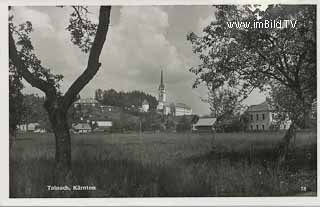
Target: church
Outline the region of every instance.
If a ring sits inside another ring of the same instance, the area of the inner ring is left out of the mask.
[[[163,79],[163,70],[161,70],[160,84],[158,90],[158,102],[157,111],[162,114],[164,115],[168,115],[170,114],[174,116],[181,116],[188,115],[192,115],[192,108],[183,103],[171,103],[167,102],[166,91]]]

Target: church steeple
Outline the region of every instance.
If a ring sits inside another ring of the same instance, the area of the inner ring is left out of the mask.
[[[163,70],[161,70],[161,78],[159,88],[160,91],[160,88],[164,88],[163,77]]]
[[[161,76],[159,88],[159,102],[166,102],[166,94],[163,78],[163,70],[161,70]]]

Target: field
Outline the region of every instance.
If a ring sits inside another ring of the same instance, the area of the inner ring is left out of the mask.
[[[275,161],[277,156],[277,144],[283,135],[283,132],[250,133],[222,133],[216,134],[214,140],[212,134],[170,133],[116,134],[98,134],[72,135],[72,180],[74,185],[80,185],[97,186],[95,191],[74,191],[71,197],[161,197],[190,196],[194,197],[203,196],[282,196],[305,195],[316,195],[317,155],[316,132],[299,132],[290,150],[289,158],[285,164],[279,167]],[[59,197],[64,195],[56,191],[47,191],[47,185],[52,185],[52,175],[54,163],[54,152],[55,146],[53,134],[41,134],[25,133],[18,135],[10,157],[10,197]]]

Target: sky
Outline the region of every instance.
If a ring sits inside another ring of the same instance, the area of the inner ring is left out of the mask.
[[[113,6],[111,12],[111,21],[106,41],[99,61],[103,64],[97,74],[80,93],[82,98],[94,97],[94,91],[99,88],[106,90],[113,88],[118,91],[125,91],[140,90],[157,97],[161,69],[164,69],[164,82],[167,92],[167,102],[181,102],[190,106],[195,114],[205,115],[210,113],[209,104],[202,102],[201,98],[207,98],[207,90],[205,86],[201,86],[196,89],[191,89],[196,76],[188,70],[192,67],[197,66],[200,62],[197,56],[192,53],[192,45],[186,38],[188,33],[194,32],[200,36],[203,28],[215,19],[215,8],[211,6],[174,6]],[[71,43],[69,32],[65,29],[68,24],[69,15],[73,9],[66,7],[14,7],[13,11],[15,25],[28,20],[32,22],[34,30],[31,36],[35,51],[44,66],[50,68],[53,73],[65,75],[60,88],[64,93],[72,83],[84,70],[87,64],[88,55],[81,52],[79,48]],[[265,99],[265,95],[256,90],[243,102],[248,105],[262,103]],[[98,7],[89,7],[90,18],[93,22],[97,22],[98,16]],[[24,93],[42,93],[36,89],[25,83]]]

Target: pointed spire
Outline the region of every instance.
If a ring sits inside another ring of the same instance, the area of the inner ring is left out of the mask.
[[[161,85],[163,85],[163,70],[161,70]]]
[[[160,84],[159,88],[164,88],[163,77],[163,70],[161,70],[161,77]]]

